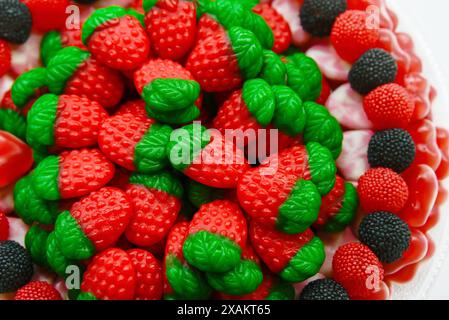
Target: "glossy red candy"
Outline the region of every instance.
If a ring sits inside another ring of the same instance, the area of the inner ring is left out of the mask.
[[[7,240],[9,237],[9,223],[5,213],[0,208],[0,241]]]
[[[405,267],[416,263],[422,260],[426,256],[428,249],[428,241],[426,235],[418,229],[411,228],[411,240],[410,245],[408,250],[404,252],[402,258],[390,264],[385,264],[384,267],[386,278],[388,280],[394,279],[394,274]]]
[[[414,120],[420,120],[425,118],[429,115],[431,107],[432,88],[431,87],[423,76],[423,75],[419,73],[414,72],[407,74],[404,78],[404,86],[409,92],[413,98],[415,106],[414,114],[412,118]]]
[[[416,155],[415,160],[412,166],[416,166],[420,164],[425,164],[429,166],[434,170],[438,168],[441,162],[441,153],[438,146],[437,141],[437,132],[435,127],[430,120],[421,120],[413,123],[408,129],[415,143],[416,147]]]
[[[449,131],[446,129],[441,128],[437,128],[436,130],[437,134],[437,143],[439,148],[441,152],[441,162],[436,172],[437,176],[439,180],[443,180],[449,176]]]
[[[22,176],[31,168],[33,161],[32,150],[23,142],[8,132],[0,131],[0,188],[4,187],[12,183]]]
[[[410,168],[402,175],[409,188],[409,197],[404,209],[397,215],[400,217],[411,227],[420,227],[425,224],[431,213],[438,195],[438,180],[433,170],[428,165],[418,165]]]

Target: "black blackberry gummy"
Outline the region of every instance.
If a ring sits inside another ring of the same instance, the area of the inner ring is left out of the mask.
[[[25,42],[28,38],[30,34],[32,25],[32,17],[30,12],[27,6],[18,0],[0,0],[0,37],[12,43],[21,44]]]
[[[382,167],[389,168],[400,174],[409,167],[415,159],[416,149],[415,144],[410,134],[406,130],[400,129],[390,129],[376,132],[371,138],[368,149],[368,160],[371,167]]]
[[[14,292],[30,281],[33,275],[33,266],[31,258],[25,248],[15,241],[5,240],[7,241],[0,241],[0,293]]]
[[[306,285],[302,291],[299,298],[301,300],[349,300],[349,297],[346,291],[340,284],[335,281],[331,279],[320,279],[311,282]]]
[[[396,61],[391,55],[391,54],[381,49],[371,49],[364,53],[355,63],[352,67],[349,73],[349,81],[352,88],[360,94],[365,95],[380,86],[394,81],[396,77],[398,69]]]
[[[411,237],[411,233],[409,227],[404,221],[394,214],[387,212],[380,211],[369,214],[363,218],[358,230],[359,236],[359,240],[370,248],[374,252],[381,262],[386,263],[391,263],[400,259],[405,251],[409,248]]]
[[[319,37],[325,37],[330,35],[334,23],[337,17],[342,13],[346,11],[347,5],[346,0],[304,0],[300,13],[300,18],[303,29],[314,36]]]

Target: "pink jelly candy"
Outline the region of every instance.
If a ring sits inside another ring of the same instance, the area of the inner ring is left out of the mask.
[[[370,168],[367,157],[367,152],[369,143],[374,132],[369,130],[353,130],[344,132],[343,149],[341,154],[337,161],[337,166],[343,178],[350,181],[356,181]]]
[[[344,128],[354,130],[360,130],[371,129],[373,125],[365,113],[363,106],[363,97],[352,89],[349,83],[347,83],[337,88],[329,97],[326,103],[326,105],[330,112],[339,122]]]

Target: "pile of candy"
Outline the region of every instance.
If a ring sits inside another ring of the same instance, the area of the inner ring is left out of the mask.
[[[0,2],[0,124],[0,214],[0,297],[19,300],[170,299],[384,299],[390,297],[389,283],[410,281],[420,261],[432,255],[431,241],[426,232],[438,222],[439,206],[447,198],[440,182],[449,175],[449,131],[432,126],[431,102],[436,94],[421,74],[421,64],[407,35],[396,32],[397,20],[381,0],[157,0],[77,1],[81,14],[81,26],[72,28],[66,15],[69,0],[7,0]],[[379,18],[370,24],[373,9]]]

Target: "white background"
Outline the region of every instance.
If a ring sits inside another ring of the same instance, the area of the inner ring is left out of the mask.
[[[414,30],[418,31],[432,52],[433,58],[437,64],[444,78],[443,84],[447,87],[444,89],[449,90],[449,0],[387,0],[389,3],[394,2],[401,8],[405,8],[400,12],[408,15],[408,20],[413,22],[414,26]],[[449,253],[439,274],[439,275],[430,290],[428,296],[429,299],[449,299]],[[449,109],[449,100],[447,106]],[[446,125],[449,121],[447,118]],[[413,38],[413,31],[411,33]],[[446,237],[449,237],[447,233]],[[449,212],[444,213],[449,214]]]

